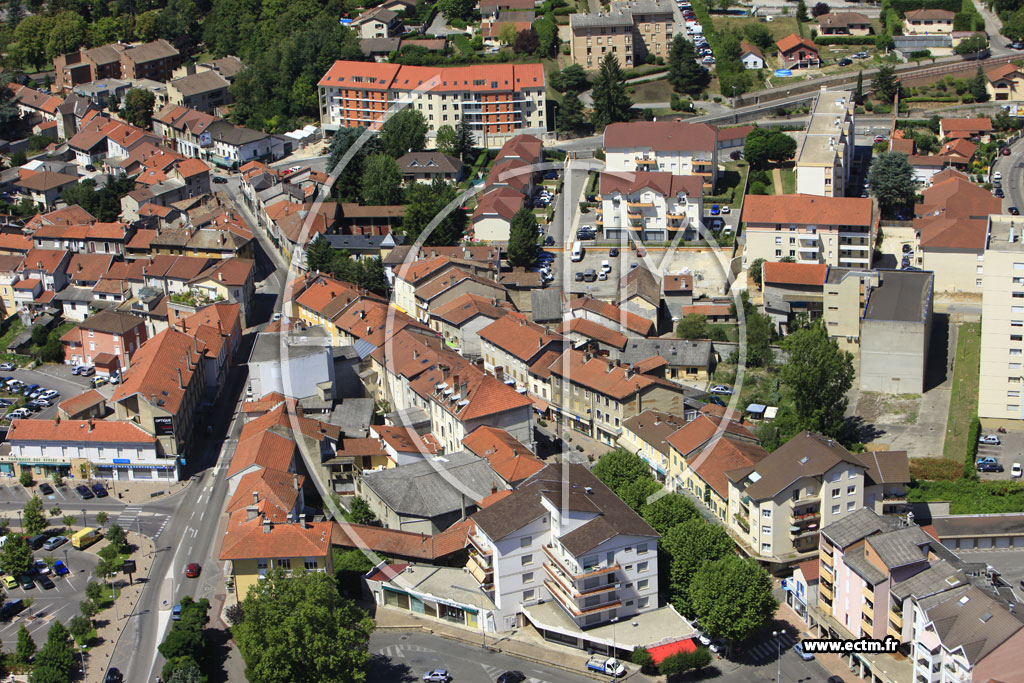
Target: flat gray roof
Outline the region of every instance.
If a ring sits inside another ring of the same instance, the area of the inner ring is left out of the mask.
[[[879,271],[880,281],[879,285],[871,290],[864,316],[865,320],[899,321],[910,322],[924,322],[931,304],[933,287],[933,273],[929,271],[887,271]]]

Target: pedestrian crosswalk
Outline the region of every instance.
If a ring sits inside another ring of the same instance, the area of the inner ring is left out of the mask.
[[[127,530],[134,527],[137,519],[142,512],[142,508],[138,506],[131,506],[123,509],[119,515],[116,523],[122,528]]]
[[[786,632],[778,637],[778,642],[773,638],[758,644],[747,649],[743,656],[754,664],[758,664],[775,659],[778,655],[780,648],[783,653],[790,648],[797,642],[797,638],[793,634]]]
[[[485,665],[481,665],[488,675],[488,680],[494,680],[508,669],[506,669]],[[534,677],[527,677],[523,683],[550,683],[543,679],[539,679]]]
[[[407,656],[407,653],[420,653],[435,652],[433,650],[419,646],[408,644],[398,644],[382,647],[377,653],[389,658],[403,658]]]

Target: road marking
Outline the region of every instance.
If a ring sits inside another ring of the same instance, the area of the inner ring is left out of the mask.
[[[192,529],[192,533],[191,534],[194,539],[197,536],[198,532],[198,528],[194,528],[196,529]]]
[[[192,554],[194,546],[194,544],[190,544],[188,549],[188,553],[191,554]]]

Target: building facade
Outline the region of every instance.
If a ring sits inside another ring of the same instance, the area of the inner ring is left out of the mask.
[[[796,165],[797,193],[829,197],[842,197],[846,195],[846,187],[849,181],[853,163],[855,128],[854,101],[848,92],[829,92],[823,88],[817,98],[797,154]]]

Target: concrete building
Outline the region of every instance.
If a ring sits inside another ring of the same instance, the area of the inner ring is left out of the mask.
[[[329,333],[319,326],[306,329],[294,329],[287,331],[258,333],[247,363],[249,371],[249,389],[255,397],[277,392],[289,398],[300,399],[316,397],[330,403],[336,398],[335,387],[334,348]]]
[[[840,12],[836,13],[830,13],[818,16],[819,32],[822,36],[835,35],[839,36],[843,35],[864,36],[870,35],[872,29],[870,18],[862,14],[854,12]]]
[[[868,290],[860,327],[860,385],[862,390],[896,394],[918,394],[924,392],[934,309],[933,294],[934,275],[930,272],[885,270],[877,272],[878,283]]]
[[[978,415],[987,424],[998,424],[1000,420],[1017,421],[1024,419],[1021,394],[1024,377],[1024,290],[1024,234],[1024,223],[1018,217],[1006,215],[993,215],[988,220],[987,243],[983,256],[982,317],[981,352]]]
[[[496,64],[462,67],[421,67],[360,62],[336,61],[319,82],[321,126],[329,132],[342,127],[379,127],[388,109],[395,104],[407,102],[422,113],[428,124],[428,146],[432,146],[438,128],[445,125],[456,126],[465,118],[474,134],[476,144],[482,147],[498,147],[521,132],[543,135],[547,130],[545,82],[542,64]]]
[[[674,34],[682,29],[675,24],[674,8],[671,0],[635,0],[627,2],[613,2],[608,12],[593,14],[570,14],[570,52],[573,62],[589,70],[596,69],[606,54],[614,54],[625,69],[644,62],[648,54],[668,60]]]
[[[601,206],[598,210],[597,225],[602,228],[606,239],[617,240],[631,237],[648,242],[670,241],[681,232],[683,240],[691,241],[703,232],[702,219],[703,215],[702,178],[696,176],[676,175],[666,172],[637,171],[633,172],[602,172],[600,180]]]
[[[606,172],[661,172],[683,176],[698,176],[702,179],[704,191],[712,192],[717,180],[718,152],[717,129],[710,125],[667,121],[651,122],[617,122],[606,127],[603,142],[606,155]]]
[[[986,88],[990,99],[996,101],[1019,101],[1024,100],[1024,72],[1017,65],[1010,63],[988,69],[985,73],[987,79]]]
[[[830,92],[823,88],[817,97],[797,153],[796,164],[797,192],[801,194],[831,197],[844,197],[852,169],[855,132],[854,98],[846,91]]]
[[[826,197],[798,194],[766,196],[751,195],[745,198],[742,215],[747,240],[744,252],[744,263],[749,264],[759,258],[769,261],[779,261],[785,257],[792,257],[799,263],[822,263],[832,266],[865,268],[870,266],[877,220],[872,199],[865,198]]]
[[[231,103],[232,98],[228,90],[230,82],[215,70],[205,70],[168,82],[168,106],[179,106],[210,113],[218,107]]]

